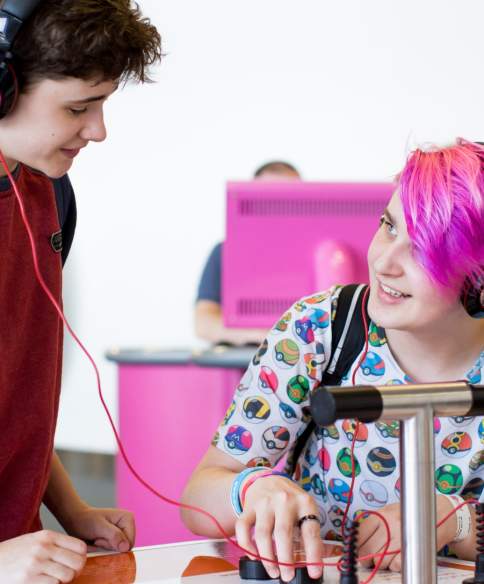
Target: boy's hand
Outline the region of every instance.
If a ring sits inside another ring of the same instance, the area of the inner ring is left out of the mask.
[[[54,584],[71,582],[81,571],[85,564],[87,547],[84,542],[64,534],[44,530],[10,539],[0,543],[0,582],[7,582],[11,584]]]
[[[64,522],[63,525],[67,532],[74,536],[93,544],[94,546],[116,551],[121,552],[126,552],[134,546],[135,534],[134,515],[126,510],[110,508],[97,508],[86,506],[85,507],[70,514],[68,522]]]

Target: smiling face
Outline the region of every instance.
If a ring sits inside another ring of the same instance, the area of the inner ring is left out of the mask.
[[[387,329],[406,330],[410,331],[425,330],[439,323],[439,328],[444,320],[451,316],[465,313],[457,294],[444,294],[430,279],[423,268],[415,259],[413,246],[408,234],[401,202],[398,195],[394,194],[382,218],[381,224],[373,239],[368,251],[368,261],[370,278],[369,313],[374,322]]]
[[[79,151],[91,141],[99,142],[104,140],[106,136],[103,115],[103,103],[118,88],[115,81],[90,81],[74,78],[64,78],[60,80],[45,79],[33,84],[27,91],[21,94],[13,112],[0,122],[0,146],[11,168],[19,161],[54,178],[63,176],[70,168]]]

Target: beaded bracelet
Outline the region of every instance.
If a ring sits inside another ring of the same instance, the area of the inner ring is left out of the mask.
[[[259,472],[264,469],[260,467],[250,467],[252,468],[247,468],[240,472],[235,478],[232,484],[231,493],[231,502],[233,510],[237,517],[241,515],[243,511],[240,501],[240,488],[243,482],[247,476],[255,472]]]
[[[240,494],[240,498],[241,508],[243,509],[245,502],[246,493],[249,487],[257,480],[264,477],[273,476],[281,476],[290,479],[289,475],[283,472],[271,470],[267,470],[264,472],[259,473],[261,474],[251,476],[247,479],[243,485],[242,490]]]

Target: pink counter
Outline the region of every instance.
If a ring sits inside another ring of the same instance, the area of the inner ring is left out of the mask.
[[[165,351],[161,352],[125,351],[109,353],[107,357],[118,362],[119,395],[118,400],[120,436],[132,465],[142,477],[165,496],[178,500],[189,477],[203,455],[232,398],[234,390],[253,351],[228,349],[228,353],[207,352],[201,360],[204,365],[196,364],[201,355],[193,355],[188,351]],[[136,545],[141,546],[198,539],[181,523],[178,509],[163,502],[143,487],[132,475],[119,454],[116,461],[116,490],[117,506],[131,510],[135,514],[137,527]]]

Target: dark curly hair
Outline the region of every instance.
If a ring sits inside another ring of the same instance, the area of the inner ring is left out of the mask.
[[[21,89],[42,79],[59,79],[65,77],[87,79],[115,80],[122,83],[131,79],[140,82],[151,81],[146,68],[160,61],[162,56],[161,39],[157,29],[141,13],[138,5],[130,0],[42,0],[20,31],[13,45],[14,64]]]

